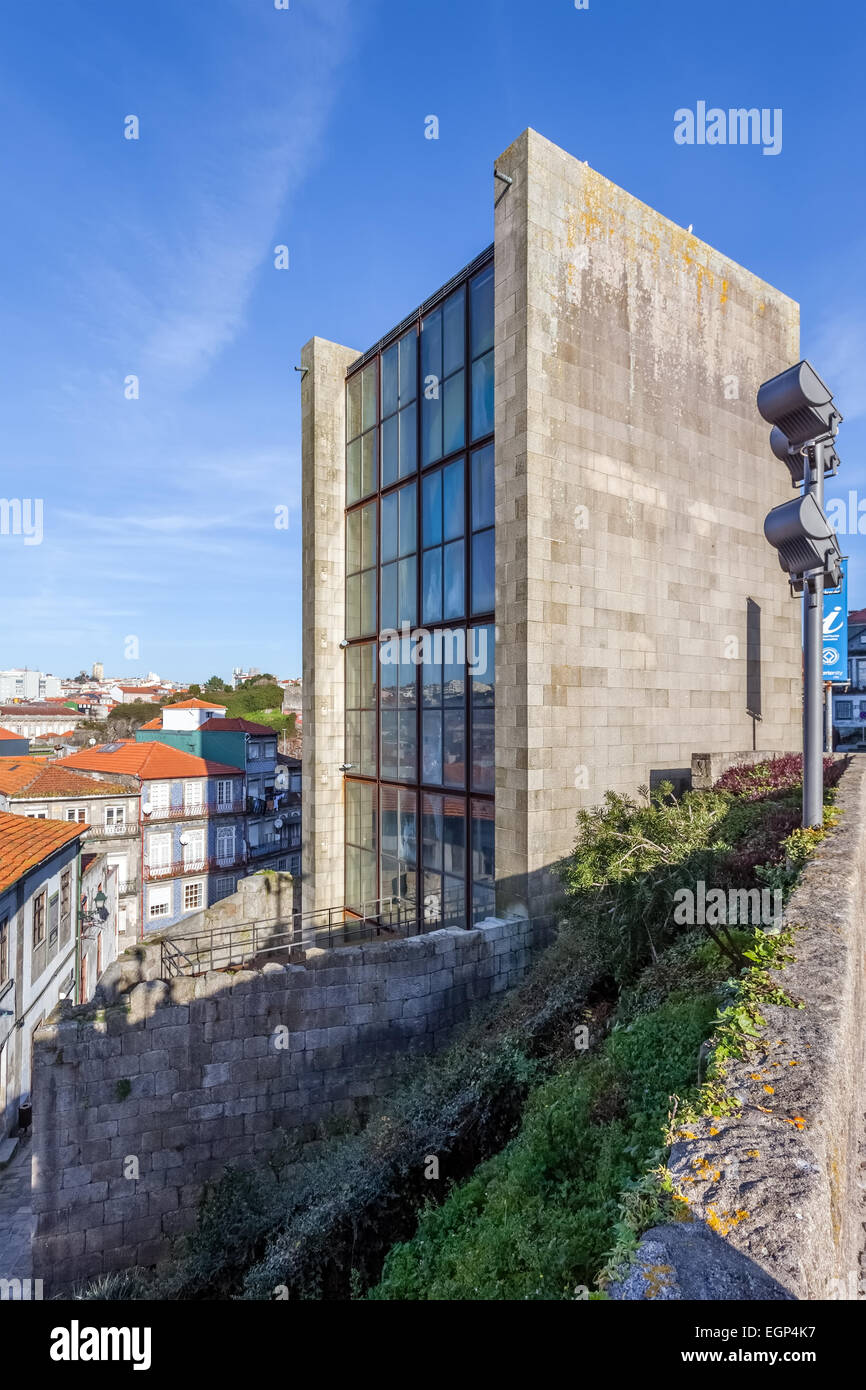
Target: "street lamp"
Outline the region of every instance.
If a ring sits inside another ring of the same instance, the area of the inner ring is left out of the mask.
[[[842,417],[834,403],[832,393],[808,361],[803,360],[762,384],[757,393],[757,409],[771,426],[770,449],[788,467],[794,487],[803,484],[803,494],[772,509],[764,521],[765,538],[776,548],[782,569],[788,574],[792,593],[802,593],[804,614],[803,817],[804,828],[823,824],[823,738],[822,719],[823,685],[822,601],[825,579],[833,588],[841,582],[841,556],[837,538],[823,509],[825,476],[834,475],[840,463],[833,442]]]

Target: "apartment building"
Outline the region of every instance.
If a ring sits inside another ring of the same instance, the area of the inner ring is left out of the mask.
[[[237,768],[245,774],[245,810],[244,829],[250,868],[273,868],[300,876],[301,836],[301,812],[298,761],[278,754],[276,732],[268,726],[243,718],[227,718],[225,706],[197,699],[190,699],[163,707],[158,716],[141,726],[135,735],[138,742],[158,741],[207,759],[213,759]]]
[[[555,867],[574,845],[576,812],[600,802],[608,788],[631,794],[670,775],[688,778],[693,752],[795,747],[800,720],[800,619],[761,531],[766,511],[789,497],[790,479],[773,460],[754,402],[758,384],[799,358],[799,315],[795,302],[529,129],[497,159],[490,187],[493,243],[364,351],[315,336],[302,350],[304,849],[305,911],[399,899],[429,924],[467,923],[496,910],[546,917],[559,889]],[[760,621],[760,710],[747,680],[749,613]]]
[[[49,1015],[61,998],[76,999],[77,908],[79,903],[81,830],[77,824],[31,819],[0,810],[0,1141],[17,1126],[19,1106],[30,1096],[33,1035],[43,1019]]]
[[[244,774],[238,767],[187,753],[164,743],[126,740],[85,750],[58,761],[53,766],[78,770],[100,780],[133,779],[140,796],[140,868],[139,919],[142,932],[163,928],[235,891],[237,876],[245,871],[250,859],[245,834]]]
[[[0,809],[38,819],[54,819],[80,825],[90,855],[105,856],[107,873],[113,871],[112,888],[118,901],[113,916],[121,950],[138,936],[141,847],[138,786],[133,776],[118,776],[117,782],[105,782],[60,766],[59,761],[49,762],[34,759],[0,758]]]
[[[56,676],[25,668],[11,668],[0,672],[0,703],[19,701],[34,701],[61,696],[61,681]]]

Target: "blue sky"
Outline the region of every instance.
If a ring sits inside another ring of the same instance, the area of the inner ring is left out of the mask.
[[[70,675],[100,659],[112,673],[196,679],[251,663],[285,676],[301,673],[299,356],[313,333],[364,349],[492,240],[491,169],[497,156],[528,124],[801,302],[803,351],[833,387],[846,419],[838,442],[844,470],[828,495],[866,497],[862,460],[866,435],[866,265],[862,9],[852,1],[767,0],[685,7],[672,0],[592,0],[579,12],[571,0],[291,0],[288,12],[268,0],[70,0],[49,6],[6,2],[0,8],[0,102],[4,203],[0,227],[0,402],[4,441],[3,495],[44,499],[43,543],[1,535],[0,667],[25,664]],[[767,158],[758,147],[679,147],[673,139],[675,109],[708,105],[783,108],[783,151]],[[842,539],[852,557],[850,606],[866,606],[866,544],[856,536]],[[273,268],[277,244],[290,247],[290,270]],[[439,116],[439,140],[424,139],[425,116]],[[140,120],[139,140],[124,140],[124,118]],[[138,375],[140,399],[124,399],[124,380]],[[289,529],[274,528],[275,507],[290,507]],[[129,635],[139,641],[139,660],[124,659]]]

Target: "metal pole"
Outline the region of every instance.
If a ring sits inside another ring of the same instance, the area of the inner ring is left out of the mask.
[[[804,730],[803,827],[822,826],[823,820],[823,575],[819,575],[804,583]],[[806,458],[809,477],[804,492],[812,492],[818,504],[823,508],[823,444],[819,442],[811,447]]]

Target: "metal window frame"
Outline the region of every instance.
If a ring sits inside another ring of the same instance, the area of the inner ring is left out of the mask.
[[[376,420],[372,427],[377,431],[376,487],[373,492],[348,505],[344,499],[344,516],[376,500],[376,633],[346,639],[345,654],[352,648],[373,642],[378,650],[382,613],[382,499],[414,480],[416,484],[416,627],[421,625],[423,477],[461,458],[464,462],[464,486],[465,604],[462,618],[430,624],[430,630],[464,630],[467,636],[472,627],[495,626],[495,612],[471,613],[473,581],[472,457],[475,452],[494,443],[495,431],[472,440],[471,279],[495,262],[492,244],[352,364],[346,373],[345,384],[376,359]],[[421,328],[423,319],[442,306],[446,298],[465,285],[464,322],[464,439],[462,446],[424,465],[422,454],[423,418]],[[407,782],[382,777],[381,752],[382,676],[376,680],[375,730],[375,776],[362,776],[353,769],[343,779],[375,786],[376,844],[376,896],[381,899],[382,815],[382,787],[414,795],[416,834],[416,871],[423,885],[422,842],[422,797],[425,792],[461,798],[464,808],[465,864],[464,885],[467,925],[471,925],[474,910],[471,837],[472,831],[471,801],[495,804],[495,792],[475,791],[472,784],[472,753],[474,741],[474,716],[471,679],[467,670],[463,698],[465,745],[465,775],[463,787],[422,781],[422,708],[420,668],[416,668],[415,699],[415,778]],[[382,486],[382,353],[414,328],[416,335],[416,471]],[[346,893],[347,865],[344,858],[344,902]],[[346,730],[345,710],[343,727],[344,757]]]

